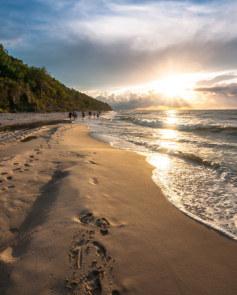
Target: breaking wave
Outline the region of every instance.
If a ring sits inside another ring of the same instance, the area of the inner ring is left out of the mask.
[[[197,131],[204,131],[216,133],[220,132],[224,132],[237,133],[237,126],[223,125],[206,125],[202,124],[178,125],[169,124],[159,120],[155,119],[143,119],[131,117],[123,117],[122,120],[130,122],[136,125],[139,125],[145,127],[156,128],[173,129],[177,129],[177,130],[190,132]]]

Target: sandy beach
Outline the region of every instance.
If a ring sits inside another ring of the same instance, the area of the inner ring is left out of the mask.
[[[116,149],[91,137],[87,128],[76,124],[57,124],[38,128],[33,135],[28,134],[26,138],[0,146],[0,275],[0,294],[43,294],[92,294],[117,295],[121,294],[166,295],[184,294],[189,295],[237,295],[237,246],[236,242],[186,216],[168,202],[157,185],[151,179],[153,167],[146,162],[144,157],[135,153]]]

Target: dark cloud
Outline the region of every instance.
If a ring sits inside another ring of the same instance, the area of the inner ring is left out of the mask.
[[[202,80],[198,81],[197,86],[202,86],[206,87],[208,86],[212,86],[217,83],[230,80],[237,78],[237,75],[233,73],[227,73],[229,74],[225,74],[219,75],[211,79],[207,80]]]
[[[18,55],[30,64],[41,66],[46,66],[51,73],[68,84],[72,86],[87,88],[114,87],[143,83],[153,79],[163,73],[164,69],[168,71],[186,72],[198,70],[215,71],[222,70],[226,70],[237,66],[237,39],[231,40],[225,43],[220,42],[190,43],[186,43],[175,45],[166,49],[149,51],[147,50],[138,50],[129,46],[128,41],[125,40],[111,44],[105,44],[85,38],[76,38],[72,41],[65,42],[65,40],[42,40],[34,42],[33,46],[21,49],[17,49]],[[235,77],[231,75],[227,76],[215,78],[217,82],[222,79],[231,79]],[[209,82],[214,83],[215,81]]]
[[[205,101],[207,102],[209,101],[211,106],[214,107],[218,107],[227,108],[231,107],[232,108],[236,108],[237,106],[237,83],[233,83],[229,84],[223,84],[214,86],[206,87],[199,87],[195,89],[200,95],[205,97]]]
[[[224,85],[215,86],[207,87],[201,87],[195,88],[195,91],[207,93],[209,93],[213,95],[221,95],[227,97],[236,97],[236,102],[237,100],[237,83],[230,83],[232,84]]]
[[[19,55],[28,63],[40,66],[46,66],[50,72],[60,79],[73,86],[84,87],[99,87],[103,86],[128,84],[132,82],[137,82],[137,79],[144,80],[143,72],[149,68],[149,65],[152,61],[150,57],[144,52],[136,53],[128,47],[126,42],[115,43],[111,45],[105,45],[100,43],[92,42],[87,39],[77,39],[77,41],[65,43],[64,41],[44,42],[40,42],[37,47],[32,47],[21,51],[18,49]]]

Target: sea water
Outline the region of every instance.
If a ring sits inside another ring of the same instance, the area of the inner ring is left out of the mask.
[[[155,182],[160,186],[168,200],[179,209],[194,218],[224,233],[230,237],[237,239],[237,110],[204,111],[190,110],[169,110],[167,111],[138,111],[108,112],[98,120],[85,120],[91,128],[93,135],[107,142],[116,147],[132,150],[146,155],[147,161],[155,167],[152,177]]]

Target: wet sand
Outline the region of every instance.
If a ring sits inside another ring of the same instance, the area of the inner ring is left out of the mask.
[[[152,168],[143,157],[134,153],[115,149],[90,137],[86,127],[75,125],[58,125],[41,128],[27,141],[16,142],[0,148],[1,161],[0,184],[0,230],[0,294],[147,294],[151,295],[162,294],[237,295],[237,243],[187,217],[171,205],[151,179]]]

